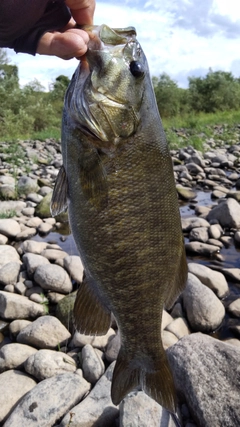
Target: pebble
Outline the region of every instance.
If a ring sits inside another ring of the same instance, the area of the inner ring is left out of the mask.
[[[71,335],[69,332],[56,317],[48,315],[37,319],[20,331],[17,337],[17,342],[29,345],[41,349],[56,349],[56,347],[66,344]],[[41,308],[44,310],[44,307]]]
[[[229,292],[229,288],[226,280],[223,274],[219,272],[213,270],[204,265],[203,265],[196,263],[189,263],[188,265],[188,269],[190,273],[194,274],[203,284],[207,286],[216,293],[216,294],[219,298],[223,298],[227,296]]]
[[[29,277],[32,278],[34,273],[36,269],[42,265],[50,264],[48,260],[43,256],[32,253],[25,253],[22,258],[23,261],[26,267]]]
[[[4,291],[0,291],[0,317],[4,319],[28,319],[35,318],[44,314],[45,314],[44,308],[41,304],[37,304],[29,300],[27,297],[13,293],[6,292]]]
[[[44,349],[39,350],[35,350],[33,354],[29,356],[25,362],[24,367],[26,372],[31,375],[35,378],[40,381],[62,373],[71,372],[75,372],[77,368],[74,360],[68,355],[60,351],[56,351]]]
[[[13,219],[0,219],[0,233],[10,238],[15,238],[21,231],[19,223]]]
[[[44,264],[38,266],[35,271],[34,276],[34,281],[44,289],[66,294],[71,292],[73,287],[70,279],[66,271],[61,267],[57,265],[49,264]]]
[[[64,257],[64,266],[67,271],[69,274],[72,280],[75,280],[78,284],[82,283],[84,269],[80,258],[79,256],[73,256],[67,255],[69,256]]]
[[[87,344],[83,347],[82,352],[82,365],[83,375],[86,380],[92,384],[95,384],[104,373],[105,369],[104,363],[103,363],[102,359],[98,353],[90,344]]]
[[[186,252],[193,253],[210,257],[214,254],[216,254],[220,250],[218,246],[212,245],[195,241],[194,242],[186,243],[185,246]]]

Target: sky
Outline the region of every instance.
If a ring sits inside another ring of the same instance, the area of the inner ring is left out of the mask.
[[[240,77],[240,13],[239,0],[113,0],[97,0],[97,4],[94,19],[95,24],[106,24],[111,27],[121,27],[134,26],[137,31],[139,41],[147,57],[151,75],[157,77],[165,71],[181,87],[188,87],[188,76],[205,76],[210,68],[214,71],[220,70],[225,71],[231,71],[236,77]],[[65,61],[55,57],[35,55],[18,54],[8,49],[8,56],[12,63],[17,65],[19,69],[20,84],[25,85],[36,78],[48,90],[56,77],[62,74],[71,77],[78,63],[76,59]]]

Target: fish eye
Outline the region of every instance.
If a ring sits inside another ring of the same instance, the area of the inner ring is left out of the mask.
[[[144,74],[144,70],[142,64],[138,61],[133,60],[133,61],[130,62],[130,71],[134,77],[142,77]]]

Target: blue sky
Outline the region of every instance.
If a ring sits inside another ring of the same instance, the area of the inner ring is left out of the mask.
[[[240,15],[239,0],[157,0],[153,1],[137,0],[117,0],[113,2],[109,0],[98,0],[95,15],[95,24],[106,24],[113,27],[120,27],[135,26],[138,34],[138,39],[142,46],[148,59],[151,75],[158,76],[163,72],[167,73],[177,82],[180,87],[187,87],[188,81],[187,76],[205,76],[210,67],[214,70],[232,71],[235,76],[240,77]],[[8,50],[11,62],[16,64],[19,68],[20,83],[23,85],[36,78],[47,88],[61,73],[71,77],[77,65],[77,60],[66,61],[53,57],[23,55]]]

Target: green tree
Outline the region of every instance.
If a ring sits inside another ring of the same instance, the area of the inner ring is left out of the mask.
[[[172,117],[177,115],[182,112],[186,108],[187,102],[187,91],[178,87],[177,83],[170,78],[166,73],[162,73],[158,78],[154,76],[152,80],[158,107],[159,110],[162,117]]]

